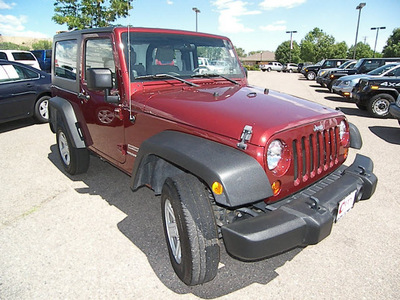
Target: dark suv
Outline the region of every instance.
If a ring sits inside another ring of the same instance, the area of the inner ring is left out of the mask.
[[[324,69],[332,68],[336,68],[348,60],[349,59],[324,59],[314,65],[310,65],[302,69],[301,72],[308,80],[315,80],[319,70]]]
[[[64,169],[70,174],[84,173],[89,167],[89,152],[94,153],[131,176],[131,187],[134,191],[143,186],[149,187],[160,197],[161,215],[171,263],[178,277],[188,285],[200,284],[211,280],[216,276],[220,257],[219,250],[222,243],[231,255],[242,260],[258,260],[296,247],[317,243],[330,234],[334,221],[338,220],[360,200],[371,198],[378,181],[373,173],[373,163],[368,157],[358,154],[350,166],[344,166],[350,147],[361,148],[361,137],[356,127],[348,122],[343,113],[304,100],[265,89],[250,86],[231,41],[225,37],[195,32],[162,29],[113,27],[60,33],[54,37],[53,56],[53,97],[50,101],[50,128],[56,135],[57,146]],[[199,57],[221,62],[222,68],[206,68],[199,64]]]

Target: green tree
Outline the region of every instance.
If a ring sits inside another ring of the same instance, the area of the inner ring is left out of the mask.
[[[246,54],[244,49],[239,47],[240,48],[235,47],[235,49],[239,57],[246,57]]]
[[[32,49],[35,50],[43,50],[52,49],[52,42],[48,40],[41,40],[32,44]]]
[[[1,42],[0,45],[0,49],[5,50],[23,50],[28,51],[30,50],[29,47],[23,45],[19,45],[11,42]]]
[[[131,4],[132,0],[57,0],[54,4],[55,8],[54,9],[55,13],[51,20],[55,21],[58,24],[66,24],[69,30],[75,29],[79,29],[110,26],[118,17],[125,17],[128,15],[128,11],[132,8]]]
[[[370,45],[362,43],[363,42],[358,42],[357,45],[356,51],[356,55],[355,59],[366,58],[371,58],[374,56],[374,52],[373,49],[371,49]],[[351,46],[348,50],[347,57],[349,58],[353,58],[354,50],[354,46]],[[375,55],[376,57],[378,56],[376,55]]]
[[[387,43],[384,47],[382,53],[383,57],[400,57],[400,28],[395,28],[393,31],[392,35],[388,38]]]
[[[300,56],[300,47],[295,40],[294,42],[293,40],[293,49],[290,49],[290,40],[282,43],[278,46],[275,52],[275,59],[280,62],[284,64],[291,62],[295,63],[299,63],[301,61]]]
[[[301,42],[300,47],[300,56],[302,61],[316,62],[326,58],[345,58],[347,53],[347,46],[345,42],[335,43],[335,38],[331,35],[327,34],[318,28],[315,28],[307,34]]]

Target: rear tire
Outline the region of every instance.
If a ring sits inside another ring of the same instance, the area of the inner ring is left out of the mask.
[[[162,189],[161,200],[163,224],[168,250],[172,266],[178,277],[187,285],[191,286],[201,284],[212,280],[217,274],[220,253],[217,229],[214,214],[208,196],[208,192],[205,186],[195,177],[186,173],[173,178],[167,178]]]
[[[48,105],[50,97],[51,96],[43,96],[37,100],[35,104],[34,113],[35,118],[38,122],[43,123],[48,122],[49,120]]]
[[[89,166],[89,162],[90,158],[89,155],[89,151],[85,148],[74,148],[71,143],[70,139],[63,128],[59,127],[57,131],[57,146],[61,161],[66,172],[72,175],[80,174],[86,172]]]
[[[378,94],[374,96],[368,101],[367,108],[369,113],[376,117],[381,118],[386,118],[389,114],[389,107],[390,103],[394,103],[395,101],[394,97],[388,94]]]

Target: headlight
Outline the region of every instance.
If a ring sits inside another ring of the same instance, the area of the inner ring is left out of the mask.
[[[347,86],[351,84],[349,83],[352,81],[347,80],[345,81],[343,81],[343,85]]]
[[[344,120],[342,120],[339,125],[339,136],[341,144],[344,147],[349,147],[350,137],[350,136],[347,124]]]
[[[269,145],[267,151],[267,161],[268,169],[274,172],[275,175],[280,176],[286,173],[290,165],[290,160],[291,162],[289,150],[285,143],[280,140],[273,140]]]
[[[323,76],[328,72],[324,70],[325,71],[321,71],[320,76]]]

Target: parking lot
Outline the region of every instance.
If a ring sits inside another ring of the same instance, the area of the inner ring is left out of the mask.
[[[400,220],[399,187],[400,165],[398,156],[400,148],[400,127],[397,120],[372,118],[349,101],[333,94],[297,73],[286,73],[249,71],[250,84],[292,94],[334,108],[339,107],[360,130],[364,144],[361,150],[352,150],[347,163],[351,163],[356,153],[364,154],[372,158],[379,181],[376,192],[371,199],[359,203],[334,226],[330,236],[317,245],[291,251],[262,261],[247,263],[232,259],[222,247],[220,268],[217,276],[212,282],[196,287],[187,287],[176,276],[170,264],[162,229],[159,200],[149,189],[143,188],[133,194],[129,187],[129,177],[110,165],[92,156],[88,173],[72,177],[64,172],[57,153],[55,138],[47,124],[35,124],[32,119],[0,124],[0,171],[1,187],[0,210],[0,299],[197,299],[398,299],[400,295]]]

